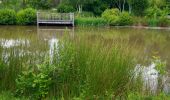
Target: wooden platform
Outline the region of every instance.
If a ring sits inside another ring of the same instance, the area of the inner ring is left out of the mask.
[[[37,23],[38,27],[40,25],[67,25],[74,26],[74,13],[58,13],[41,11],[42,12],[38,11],[37,14]]]

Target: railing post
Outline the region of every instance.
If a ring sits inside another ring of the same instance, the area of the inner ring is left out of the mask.
[[[72,13],[72,22],[74,28],[74,13]]]
[[[37,10],[37,26],[39,26],[39,13],[38,15],[39,12]]]

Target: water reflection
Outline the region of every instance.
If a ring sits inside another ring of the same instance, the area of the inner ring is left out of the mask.
[[[27,45],[28,47],[29,43],[29,40],[25,40],[19,39],[16,40],[12,39],[7,40],[5,39],[0,39],[0,45],[4,48],[8,48],[22,45]]]
[[[143,66],[139,64],[135,67],[135,71],[136,75],[141,75],[143,83],[144,89],[145,90],[149,89],[152,93],[156,93],[156,92],[158,88],[158,76],[159,76],[158,72],[155,68],[156,64],[155,66],[155,63],[150,64],[152,65],[147,66]]]
[[[49,41],[49,52],[51,63],[53,61],[53,57],[55,52],[57,52],[57,49],[59,40],[55,38],[51,39]]]
[[[170,91],[170,82],[169,82],[170,80],[168,74],[164,74],[162,75],[156,68],[157,64],[153,62],[148,66],[142,66],[141,64],[137,64],[134,70],[135,74],[135,78],[140,77],[142,78],[143,86],[144,91],[150,91],[152,94],[156,94],[159,89],[163,90],[167,95]],[[166,67],[165,65],[164,67]]]
[[[58,43],[60,38],[64,37],[66,35],[68,37],[69,37],[73,38],[74,36],[74,28],[72,27],[46,27],[48,26],[44,27],[46,26],[42,27],[44,26],[39,26],[37,30],[37,33],[39,38],[44,40],[47,41],[48,41],[49,47],[49,52],[51,62],[53,59],[54,52],[57,52]]]

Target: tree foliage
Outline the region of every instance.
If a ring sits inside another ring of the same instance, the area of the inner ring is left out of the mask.
[[[145,10],[148,8],[148,3],[149,5],[148,0],[133,0],[132,3],[132,10],[135,15],[140,16],[144,15]]]

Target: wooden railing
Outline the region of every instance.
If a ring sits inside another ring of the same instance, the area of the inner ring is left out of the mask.
[[[74,26],[74,13],[61,13],[47,12],[48,11],[44,12],[40,11],[42,12],[37,12],[37,22],[38,26],[40,24],[72,24],[70,25]]]

